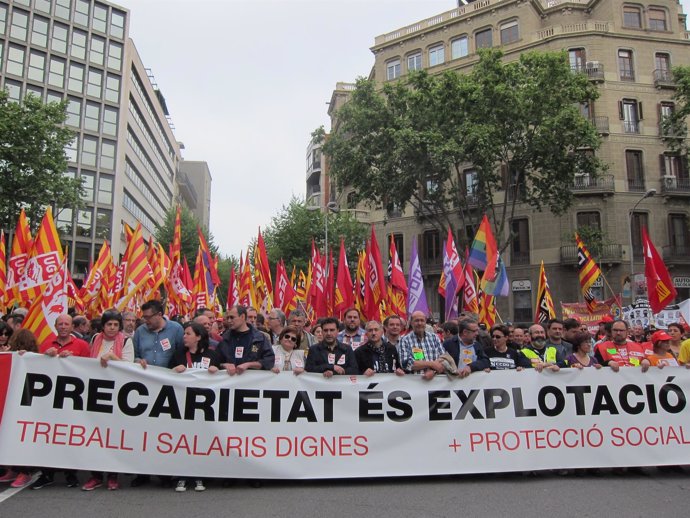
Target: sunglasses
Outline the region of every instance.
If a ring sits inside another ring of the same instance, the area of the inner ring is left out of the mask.
[[[282,338],[286,338],[290,340],[295,343],[297,342],[297,337],[292,335],[286,335]]]
[[[503,335],[494,335],[493,334],[492,339],[500,339],[506,337]]]
[[[12,333],[7,331],[2,331],[1,333],[0,331],[0,336],[11,336]]]

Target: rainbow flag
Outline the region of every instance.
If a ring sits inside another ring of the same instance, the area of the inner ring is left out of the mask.
[[[483,276],[487,279],[494,279],[496,268],[498,261],[498,248],[490,224],[486,215],[484,215],[471,247],[470,253],[468,261],[472,266],[485,272]]]

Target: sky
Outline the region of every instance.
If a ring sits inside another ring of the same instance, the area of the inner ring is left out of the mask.
[[[329,130],[328,104],[337,81],[353,82],[359,76],[368,75],[375,60],[370,49],[376,36],[454,8],[457,0],[119,0],[118,4],[130,10],[130,33],[145,66],[151,70],[165,98],[174,126],[176,139],[184,143],[183,159],[208,161],[212,177],[210,229],[222,255],[238,255],[294,195],[303,197],[306,189],[306,150],[312,131],[323,124]]]
[[[145,66],[151,69],[164,96],[174,125],[176,139],[184,143],[183,159],[208,161],[212,177],[210,230],[222,254],[238,256],[294,195],[304,198],[306,177],[306,149],[312,131],[323,124],[329,130],[328,103],[337,82],[354,82],[357,77],[368,75],[375,60],[370,50],[377,36],[455,8],[457,0],[118,0],[119,4],[130,10],[130,33]],[[682,0],[685,13],[690,13],[690,0]]]

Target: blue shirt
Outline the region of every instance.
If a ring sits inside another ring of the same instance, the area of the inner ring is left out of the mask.
[[[183,328],[179,323],[172,321],[166,319],[164,327],[158,331],[150,331],[145,323],[138,327],[133,335],[135,358],[145,360],[147,364],[168,368],[176,350],[183,348]]]

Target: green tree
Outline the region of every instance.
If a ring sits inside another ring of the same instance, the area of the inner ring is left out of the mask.
[[[82,198],[83,192],[81,180],[65,176],[68,164],[64,149],[75,137],[74,133],[63,125],[66,118],[66,102],[43,104],[40,99],[32,95],[25,97],[20,104],[9,100],[6,91],[0,91],[0,228],[7,230],[13,228],[23,207],[32,225],[36,229],[47,205],[52,205],[59,209],[64,207],[79,208],[83,206]]]
[[[373,80],[359,79],[350,99],[337,114],[334,129],[323,148],[330,161],[330,171],[340,187],[353,186],[355,200],[381,204],[389,209],[411,205],[420,219],[430,220],[439,228],[450,227],[457,216],[462,226],[477,225],[482,212],[490,212],[499,245],[507,245],[504,230],[518,203],[522,201],[539,211],[547,209],[556,214],[564,213],[572,202],[571,188],[576,171],[597,176],[604,166],[592,153],[582,153],[581,148],[596,150],[601,142],[593,125],[579,114],[578,104],[593,100],[599,95],[585,75],[571,73],[566,53],[525,53],[516,61],[504,63],[499,49],[480,50],[480,59],[468,75],[449,71],[434,77],[423,71],[411,74],[404,80],[385,84],[380,92]],[[471,167],[476,173],[468,182],[464,175]]]
[[[182,205],[181,214],[181,255],[187,258],[190,268],[193,273],[196,258],[199,244],[197,229],[200,225],[190,210]],[[173,241],[174,228],[176,213],[176,207],[172,207],[166,212],[165,219],[161,223],[157,225],[155,232],[155,238],[164,248],[167,254],[168,247]],[[218,254],[218,247],[214,244],[212,235],[206,228],[202,228],[202,232],[208,244],[210,250],[214,256]]]
[[[688,157],[688,134],[687,119],[690,114],[690,66],[680,66],[672,68],[673,78],[676,87],[674,95],[674,107],[670,115],[665,117],[662,121],[662,131],[664,141],[671,151],[681,155],[686,165]]]
[[[357,221],[352,212],[331,213],[327,215],[319,210],[309,210],[302,199],[293,197],[288,204],[282,208],[263,232],[269,260],[273,272],[277,263],[282,257],[288,269],[293,266],[306,272],[310,259],[312,238],[323,254],[325,235],[325,218],[328,217],[328,245],[334,252],[334,264],[337,264],[340,236],[344,237],[349,265],[352,270],[357,265],[357,250],[362,249],[367,237],[367,226]]]

